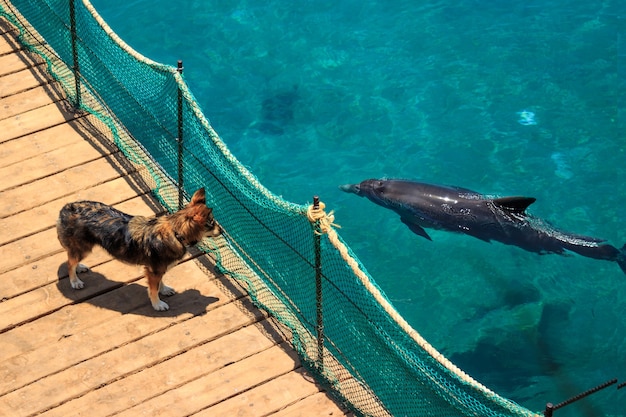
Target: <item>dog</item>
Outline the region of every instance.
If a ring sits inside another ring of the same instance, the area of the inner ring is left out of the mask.
[[[213,217],[212,209],[206,206],[205,189],[201,188],[194,193],[189,204],[179,211],[169,215],[149,217],[129,215],[103,203],[90,201],[80,201],[66,204],[61,210],[56,225],[59,242],[67,252],[70,284],[75,289],[83,289],[84,283],[77,277],[77,272],[84,272],[89,269],[80,263],[96,244],[101,246],[115,258],[124,262],[143,266],[148,282],[148,295],[153,308],[158,311],[169,310],[168,304],[159,299],[159,294],[169,296],[175,293],[174,289],[163,284],[162,279],[166,271],[186,255],[186,247],[194,245],[205,237],[218,237],[223,231]]]

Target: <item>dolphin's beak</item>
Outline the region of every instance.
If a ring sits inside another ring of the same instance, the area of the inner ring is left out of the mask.
[[[360,185],[358,184],[347,184],[343,185],[340,185],[339,187],[342,191],[355,194],[360,195]]]

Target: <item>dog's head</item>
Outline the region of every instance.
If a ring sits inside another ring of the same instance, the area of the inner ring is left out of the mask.
[[[205,188],[200,188],[193,195],[189,206],[194,207],[195,212],[194,216],[194,220],[203,225],[203,237],[215,237],[221,235],[222,229],[213,217],[212,208],[206,206]]]
[[[176,232],[184,238],[189,243],[200,241],[203,237],[215,237],[221,235],[222,229],[213,216],[212,209],[206,206],[205,189],[201,188],[194,193],[190,202],[187,206],[177,213],[186,219]]]

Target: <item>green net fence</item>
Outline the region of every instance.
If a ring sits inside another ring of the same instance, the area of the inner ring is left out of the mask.
[[[134,51],[115,35],[86,0],[0,0],[0,14],[15,26],[23,45],[44,59],[51,74],[62,85],[70,102],[78,109],[93,114],[111,134],[112,139],[134,165],[166,208],[173,211],[198,188],[205,186],[208,201],[225,232],[224,238],[204,241],[202,248],[214,255],[219,270],[242,283],[256,304],[290,329],[293,345],[307,367],[324,386],[359,415],[431,416],[532,416],[536,414],[492,392],[462,372],[436,351],[399,316],[356,258],[330,225],[333,218],[322,210],[288,202],[270,192],[231,154],[203,115],[177,68],[153,62]]]

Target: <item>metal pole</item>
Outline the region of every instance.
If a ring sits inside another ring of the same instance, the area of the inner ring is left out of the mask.
[[[75,0],[69,0],[69,12],[70,16],[71,36],[71,42],[73,62],[73,71],[75,79],[75,90],[76,94],[75,99],[75,108],[80,108],[81,103],[80,78],[80,72],[78,56],[77,45],[77,29],[75,11]]]
[[[551,417],[553,416],[554,406],[552,403],[547,403],[546,406],[544,413],[544,416],[547,417]]]
[[[315,226],[316,232],[314,235],[315,263],[316,296],[317,328],[317,353],[318,371],[323,371],[324,351],[324,333],[322,295],[322,282],[321,278],[322,274],[321,259],[321,232],[319,228],[319,220]],[[313,206],[315,210],[319,209],[319,196],[313,196]]]
[[[178,110],[178,135],[177,139],[178,145],[178,200],[179,210],[184,207],[184,177],[183,162],[184,164],[183,155],[183,97],[181,88],[179,86],[178,91],[178,100],[177,104]],[[177,65],[177,70],[180,75],[183,71],[183,65],[182,60],[178,60]]]

